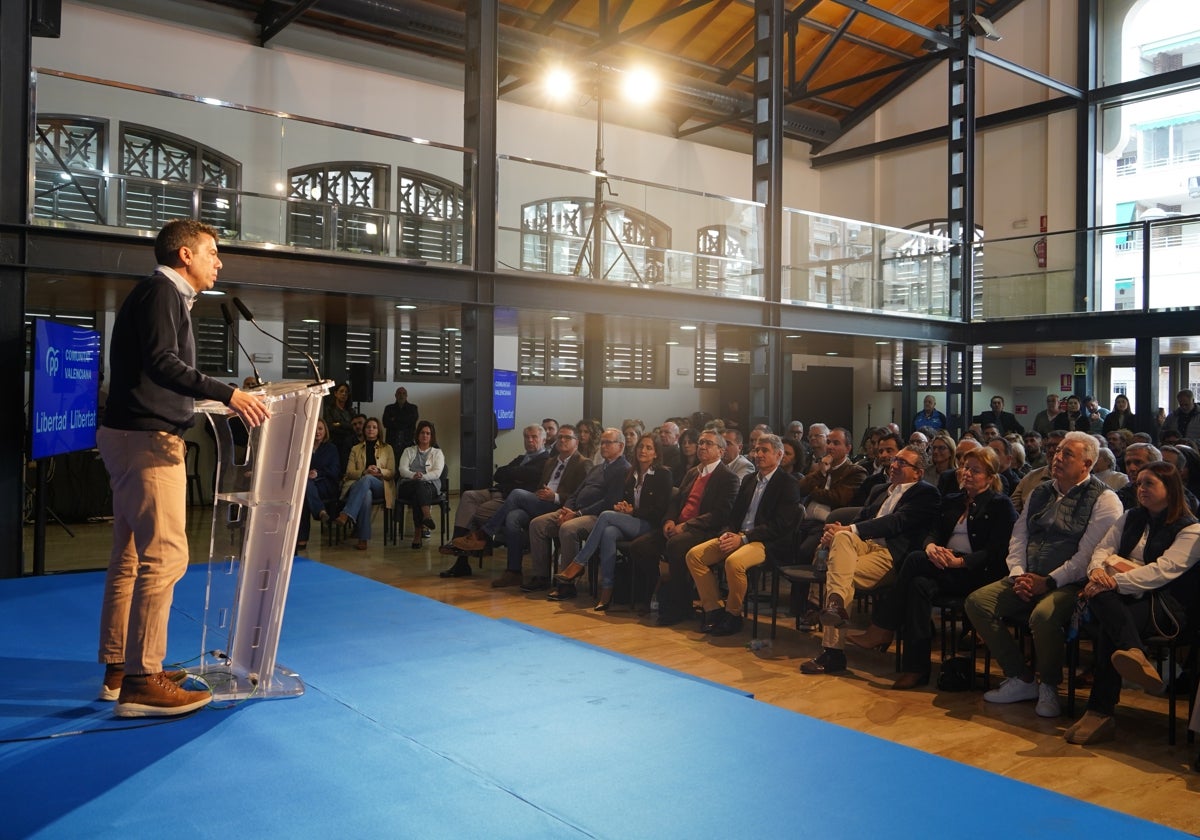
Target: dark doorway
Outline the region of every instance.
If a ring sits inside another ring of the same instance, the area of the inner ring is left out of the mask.
[[[789,419],[798,419],[805,423],[806,428],[814,422],[822,422],[831,428],[842,427],[850,430],[852,440],[857,441],[853,427],[853,367],[828,367],[808,366],[806,370],[792,372],[792,415]]]

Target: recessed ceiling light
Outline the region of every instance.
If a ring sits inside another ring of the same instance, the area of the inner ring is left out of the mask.
[[[223,291],[215,289],[211,289],[209,290],[205,290],[201,292],[202,295],[215,296],[224,296],[226,293]]]
[[[320,320],[315,318],[308,318],[304,319],[300,319],[302,323],[320,323]]]
[[[804,336],[801,334],[787,334],[784,338],[791,339],[799,339]]]
[[[556,315],[551,317],[551,321],[569,321],[571,316],[562,315]]]
[[[677,346],[681,343],[680,342],[676,340],[669,340],[664,343],[669,346]]]
[[[991,350],[996,350],[1003,349],[1003,345],[988,345],[987,344],[986,349]]]
[[[412,304],[398,304],[394,307],[399,310],[413,310],[417,309],[417,306]]]
[[[448,332],[458,332],[462,331],[459,328],[451,326],[443,328],[443,331]]]
[[[839,355],[837,351],[827,351],[824,355],[831,356],[835,356]]]
[[[886,346],[890,344],[890,342],[885,340],[883,341],[876,341],[875,344],[877,346]]]
[[[685,324],[684,325],[680,325],[679,329],[683,331],[694,331],[698,329],[697,325]]]

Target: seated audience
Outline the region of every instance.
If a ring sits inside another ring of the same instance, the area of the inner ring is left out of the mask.
[[[355,548],[366,551],[371,534],[371,516],[374,503],[383,498],[386,509],[394,509],[395,487],[395,460],[391,447],[381,441],[381,424],[377,418],[369,418],[364,425],[364,440],[351,449],[342,489],[343,509],[337,518],[338,524],[349,527],[359,537]]]
[[[618,542],[633,539],[660,526],[672,493],[674,484],[669,470],[661,465],[659,440],[651,434],[642,434],[634,448],[634,462],[625,479],[623,497],[611,509],[600,513],[591,531],[579,552],[556,579],[557,584],[550,596],[550,600],[562,600],[576,596],[575,580],[585,572],[593,556],[599,554],[599,599],[593,610],[600,612],[608,610],[612,599]]]
[[[659,577],[659,561],[666,561],[667,573],[658,590],[659,613],[657,626],[671,626],[685,620],[691,613],[691,579],[686,570],[685,554],[694,546],[718,535],[726,526],[739,485],[737,479],[721,462],[721,438],[714,430],[705,429],[699,437],[700,464],[685,476],[677,493],[669,504],[661,527],[634,539],[629,550],[636,572],[646,579],[645,593],[653,592]]]
[[[634,451],[638,438],[642,435],[645,430],[644,425],[641,420],[635,419],[625,419],[622,423],[621,429],[624,439],[624,443],[625,449],[624,456],[631,464],[635,458]]]
[[[1129,483],[1128,477],[1115,469],[1115,458],[1113,452],[1105,446],[1099,446],[1097,453],[1097,461],[1092,470],[1092,474],[1101,480],[1116,492]]]
[[[986,445],[992,449],[996,456],[1002,485],[1002,492],[1006,495],[1011,496],[1021,478],[1013,468],[1011,443],[1005,438],[997,437],[989,440]]]
[[[422,547],[423,529],[433,530],[435,523],[430,515],[432,503],[439,497],[441,489],[441,478],[445,468],[445,457],[437,442],[435,428],[432,422],[423,420],[417,423],[414,437],[415,443],[402,451],[398,465],[397,496],[411,507],[414,526],[414,539],[411,548],[418,549]]]
[[[722,462],[736,476],[739,481],[746,476],[754,473],[754,465],[742,453],[743,437],[737,429],[726,429],[723,434],[724,444],[722,456]]]
[[[901,672],[892,689],[903,690],[925,685],[929,683],[932,629],[930,618],[934,598],[939,595],[965,595],[1004,576],[1006,570],[1005,557],[1016,513],[1009,498],[1001,491],[998,460],[992,448],[979,448],[966,453],[959,471],[962,491],[943,497],[940,516],[925,538],[924,550],[910,552],[899,569],[896,586],[878,601],[870,626],[863,634],[848,634],[849,641],[864,648],[886,648],[901,629],[903,639]]]
[[[603,460],[590,470],[576,491],[564,500],[559,509],[535,517],[530,521],[528,529],[532,567],[531,578],[520,587],[524,593],[548,589],[551,583],[552,543],[557,540],[561,562],[569,563],[573,561],[600,513],[613,507],[622,495],[625,478],[629,470],[629,464],[624,457],[624,439],[619,429],[611,427],[601,430],[598,446]]]
[[[340,475],[340,459],[336,448],[329,439],[328,427],[323,419],[318,419],[314,436],[314,442],[306,486],[303,513],[300,518],[297,549],[306,548],[310,533],[311,518],[318,518],[323,522],[329,519],[326,502],[337,498]]]
[[[890,484],[878,487],[851,525],[827,523],[821,543],[829,548],[825,603],[820,617],[823,628],[822,651],[817,657],[802,664],[800,671],[809,675],[842,673],[845,669],[844,631],[854,600],[855,588],[872,588],[881,584],[897,564],[919,545],[935,521],[940,509],[940,496],[935,487],[923,481],[925,465],[922,453],[906,446],[890,461]]]
[[[549,459],[550,453],[544,448],[545,430],[543,426],[532,424],[523,429],[524,452],[496,470],[493,479],[493,486],[489,488],[465,490],[460,495],[456,510],[453,537],[458,538],[479,527],[500,508],[504,500],[515,488],[533,492],[538,488],[545,462]],[[441,553],[456,556],[455,565],[440,573],[440,577],[458,577],[471,575],[472,571],[468,556],[454,545],[453,540],[438,548]],[[557,435],[557,423],[554,427]]]
[[[1051,479],[1051,473],[1050,466],[1061,442],[1067,433],[1060,430],[1054,430],[1042,440],[1043,453],[1048,461],[1047,465],[1033,470],[1021,479],[1011,496],[1015,508],[1018,514],[1022,512],[1025,501],[1036,486]]]
[[[1047,457],[1043,449],[1043,435],[1034,429],[1026,432],[1023,439],[1024,443],[1026,465],[1030,468],[1025,474],[1033,470],[1047,465]]]
[[[926,469],[925,480],[937,487],[941,475],[948,470],[955,470],[957,466],[956,455],[956,443],[950,435],[943,431],[935,435],[930,442],[928,449],[929,463]]]
[[[558,454],[544,463],[538,489],[533,492],[517,489],[508,494],[499,508],[476,530],[454,539],[451,544],[465,552],[479,551],[487,547],[496,535],[503,534],[507,553],[506,570],[490,584],[494,588],[520,586],[523,581],[522,570],[528,526],[532,518],[558,509],[565,498],[574,493],[587,475],[591,464],[579,454],[575,427],[566,423],[558,428],[556,437]]]
[[[784,560],[792,543],[792,536],[799,511],[799,492],[796,480],[780,467],[784,443],[774,434],[764,434],[757,439],[753,452],[757,471],[743,478],[725,529],[719,536],[694,546],[686,554],[687,566],[696,586],[705,613],[700,630],[715,636],[734,635],[742,630],[742,605],[746,594],[748,570],[765,562],[769,553],[779,562]],[[717,578],[712,567],[723,561],[728,594],[722,609]]]
[[[780,466],[780,468],[798,480],[803,477],[804,473],[800,466],[799,460],[803,451],[801,445],[793,439],[782,439],[783,451],[783,457]]]
[[[885,486],[891,481],[890,466],[895,456],[905,446],[899,435],[889,432],[883,432],[874,437],[875,442],[872,447],[874,458],[870,468],[874,469],[858,487],[850,501],[850,506],[860,507],[866,504],[869,497],[877,487]],[[923,451],[918,450],[924,464],[925,456]],[[865,462],[860,466],[867,467]]]
[[[1007,554],[1008,577],[974,591],[966,600],[965,612],[1003,670],[1005,682],[983,695],[986,702],[1003,703],[1037,700],[1035,711],[1041,717],[1058,717],[1061,713],[1058,693],[1065,650],[1065,631],[1094,548],[1121,513],[1120,501],[1104,483],[1090,474],[1098,448],[1095,439],[1084,432],[1068,432],[1058,447],[1051,466],[1052,480],[1036,485],[1014,527]],[[1036,676],[1004,619],[1027,619],[1031,631],[1038,670]]]
[[[1088,581],[1081,593],[1096,625],[1094,685],[1084,715],[1065,732],[1067,742],[1086,745],[1111,740],[1115,735],[1114,713],[1119,700],[1123,678],[1155,694],[1165,687],[1156,666],[1147,659],[1143,639],[1159,635],[1172,637],[1183,631],[1196,608],[1200,577],[1195,565],[1200,553],[1200,525],[1184,503],[1179,472],[1165,462],[1153,462],[1140,469],[1137,481],[1137,507],[1125,512],[1109,530],[1092,555],[1088,568]]]

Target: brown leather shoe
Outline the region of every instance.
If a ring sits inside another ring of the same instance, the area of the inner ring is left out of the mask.
[[[459,550],[468,552],[479,551],[486,547],[487,543],[486,536],[479,532],[471,532],[467,534],[453,539],[450,544]]]
[[[345,527],[350,520],[350,517],[344,511],[338,515],[334,521],[337,525]]]
[[[895,633],[872,624],[864,632],[847,634],[846,639],[853,644],[860,647],[885,652],[894,640]]]
[[[504,588],[517,587],[521,585],[523,581],[521,573],[506,569],[499,578],[494,579],[491,584],[491,588]]]
[[[368,542],[364,540],[358,540],[356,544],[356,549],[360,551],[364,551],[368,549]]]
[[[1134,648],[1125,650],[1119,650],[1113,653],[1110,660],[1112,664],[1121,677],[1140,686],[1147,692],[1153,694],[1161,694],[1166,687],[1157,669],[1147,658],[1142,650]]]
[[[105,675],[101,690],[96,699],[104,701],[114,701],[118,699],[125,675],[123,663],[111,663],[106,665]],[[189,676],[186,670],[164,671],[169,680],[180,686]]]
[[[930,681],[930,673],[926,672],[902,672],[891,687],[894,690],[907,690],[928,685]]]
[[[825,606],[820,615],[820,620],[823,626],[827,627],[840,628],[849,621],[849,616],[841,596],[835,593],[830,593],[827,598]]]
[[[114,712],[117,717],[147,717],[170,716],[185,714],[205,706],[213,699],[210,690],[190,691],[182,688],[168,677],[166,672],[143,675],[126,674]]]
[[[1077,722],[1064,733],[1068,743],[1080,745],[1088,745],[1113,740],[1115,736],[1115,720],[1112,716],[1089,710]]]

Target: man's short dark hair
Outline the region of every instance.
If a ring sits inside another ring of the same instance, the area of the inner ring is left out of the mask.
[[[179,250],[184,247],[195,249],[199,246],[199,238],[203,235],[211,236],[215,242],[219,237],[218,231],[210,225],[191,219],[176,219],[167,222],[159,232],[155,241],[155,258],[159,264],[174,268],[180,266]]]
[[[889,431],[883,430],[883,433],[879,435],[876,446],[877,445],[887,440],[890,440],[894,442],[898,452],[906,447],[906,442],[897,434]]]

